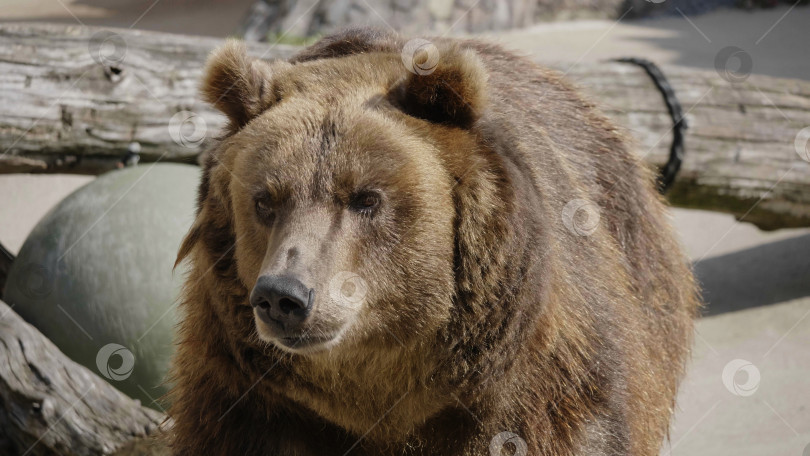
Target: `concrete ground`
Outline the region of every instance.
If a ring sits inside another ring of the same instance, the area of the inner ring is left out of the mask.
[[[670,444],[662,454],[685,455],[738,455],[808,456],[805,448],[810,445],[810,353],[810,248],[810,229],[784,230],[766,233],[724,214],[674,209],[674,221],[693,263],[707,301],[706,315],[698,324],[692,362],[680,392]]]
[[[707,300],[706,316],[699,321],[692,362],[681,390],[671,438],[661,453],[665,455],[810,456],[810,303],[810,228],[763,232],[728,215],[701,211],[674,209],[674,224],[693,263]],[[576,63],[625,56],[642,56],[664,64],[674,64],[712,70],[717,52],[725,46],[737,46],[751,55],[754,73],[810,80],[810,61],[807,46],[810,36],[810,7],[783,7],[752,12],[725,10],[691,18],[676,17],[624,23],[593,21],[542,25],[526,30],[499,34],[491,37],[513,48],[548,61]],[[127,26],[137,20],[139,28],[220,36],[230,35],[250,1],[223,2],[208,0],[188,2],[156,2],[150,12],[149,3],[132,0],[5,0],[0,18],[7,20],[44,20],[75,21],[72,15],[89,24]],[[34,224],[57,201],[89,178],[76,176],[17,176],[0,176],[0,240],[15,253]]]
[[[573,63],[582,62],[593,62],[623,57],[643,57],[663,65],[675,65],[714,70],[717,53],[725,47],[735,46],[750,55],[753,66],[752,73],[787,78],[810,79],[810,56],[806,47],[810,36],[810,6],[786,6],[765,10],[748,11],[736,9],[719,10],[686,19],[680,16],[634,21],[580,21],[538,25],[528,29],[487,35],[510,48],[531,54],[540,61]]]

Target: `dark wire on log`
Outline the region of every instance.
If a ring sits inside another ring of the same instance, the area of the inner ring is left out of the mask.
[[[657,181],[658,191],[665,195],[673,183],[681,167],[685,151],[684,144],[684,132],[688,127],[681,105],[672,87],[666,77],[657,65],[649,60],[638,58],[621,58],[614,61],[634,64],[642,67],[651,78],[663,97],[673,123],[673,137],[668,162],[661,168]]]

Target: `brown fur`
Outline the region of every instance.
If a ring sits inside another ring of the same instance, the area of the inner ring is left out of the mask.
[[[173,453],[180,455],[343,455],[488,455],[491,439],[503,430],[518,434],[536,455],[656,455],[664,439],[687,356],[698,302],[690,270],[667,223],[665,209],[653,188],[651,174],[631,152],[626,138],[556,74],[494,46],[475,41],[433,40],[442,56],[434,73],[420,76],[406,71],[399,55],[405,40],[381,32],[354,30],[326,38],[288,62],[252,62],[233,41],[211,56],[203,89],[206,98],[231,118],[229,134],[211,151],[200,188],[198,217],[177,258],[191,258],[172,380]],[[341,327],[341,337],[327,349],[297,352],[279,348],[257,322],[247,298],[260,273],[279,266],[307,274],[319,295],[310,329],[319,335]],[[358,308],[334,306],[323,297],[331,276],[342,270],[354,271],[368,283],[368,295]],[[563,225],[563,207],[575,198],[594,202],[600,209],[601,221],[594,234],[579,237]],[[383,203],[373,216],[360,216],[346,209],[355,191],[371,186],[383,190]],[[272,205],[274,218],[258,220],[256,202]]]

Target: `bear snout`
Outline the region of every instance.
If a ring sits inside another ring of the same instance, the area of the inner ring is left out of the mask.
[[[310,315],[313,305],[315,289],[305,286],[299,279],[289,276],[261,275],[251,293],[250,301],[257,315],[269,328],[275,334],[281,338],[300,335],[300,330],[302,325]]]

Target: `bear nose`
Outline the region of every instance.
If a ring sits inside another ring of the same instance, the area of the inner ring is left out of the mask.
[[[314,289],[308,288],[299,280],[293,277],[285,276],[263,275],[258,280],[251,293],[250,300],[252,306],[256,309],[259,316],[265,323],[280,325],[282,330],[287,330],[301,324],[308,316],[312,307],[314,296]]]

